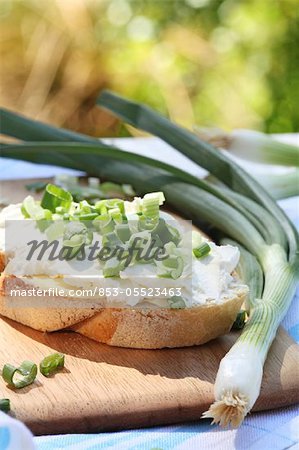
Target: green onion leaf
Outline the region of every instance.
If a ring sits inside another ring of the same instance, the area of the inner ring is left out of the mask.
[[[30,361],[24,361],[19,367],[15,367],[10,364],[5,364],[2,370],[2,376],[5,381],[8,385],[17,389],[22,388],[31,384],[35,381],[37,374],[37,365]]]
[[[40,371],[44,376],[48,377],[52,375],[56,372],[64,367],[65,357],[65,355],[61,353],[55,353],[46,357],[41,361],[39,366],[40,370]]]

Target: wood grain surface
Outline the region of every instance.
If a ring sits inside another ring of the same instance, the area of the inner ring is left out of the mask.
[[[232,333],[202,346],[189,348],[157,350],[138,350],[115,348],[100,344],[72,332],[41,333],[4,318],[0,318],[0,367],[7,362],[18,366],[25,358],[39,363],[43,357],[55,351],[63,352],[66,356],[65,369],[51,378],[46,378],[39,374],[34,384],[18,391],[14,391],[6,386],[1,377],[0,384],[0,398],[10,398],[13,414],[27,424],[35,434],[78,433],[146,426],[197,420],[213,400],[213,385],[220,361],[236,339],[238,333]],[[266,362],[261,394],[254,408],[255,412],[293,404],[299,401],[299,346],[280,328]],[[22,182],[2,182],[0,195],[16,202],[22,199],[25,193]]]

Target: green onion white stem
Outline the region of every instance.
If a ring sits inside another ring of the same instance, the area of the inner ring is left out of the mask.
[[[260,391],[264,364],[267,354],[275,336],[278,326],[286,313],[294,296],[298,279],[298,272],[287,263],[285,254],[277,243],[264,248],[262,263],[265,275],[265,286],[262,299],[254,299],[249,319],[240,337],[235,344],[222,360],[216,378],[214,390],[216,402],[202,416],[206,418],[213,418],[213,422],[226,426],[230,424],[234,426],[238,426],[255,403]]]
[[[266,164],[299,167],[299,146],[283,143],[261,132],[251,130],[237,129],[229,133],[227,133],[219,129],[213,129],[195,127],[195,131],[201,138],[210,142],[216,146],[227,150],[232,154],[240,158],[251,161]]]

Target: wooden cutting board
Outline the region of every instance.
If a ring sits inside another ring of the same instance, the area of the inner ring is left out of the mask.
[[[232,333],[202,346],[180,349],[146,350],[121,349],[99,344],[73,332],[41,333],[4,318],[0,318],[0,368],[6,361],[18,366],[25,358],[37,362],[53,351],[63,352],[66,356],[65,370],[51,378],[46,378],[39,374],[35,383],[17,392],[7,388],[1,377],[0,382],[0,398],[6,397],[10,398],[14,415],[28,425],[35,434],[78,433],[146,426],[197,420],[213,400],[213,385],[220,361],[236,339],[238,333]],[[267,410],[293,404],[299,401],[299,346],[280,328],[266,363],[261,393],[253,411]],[[12,201],[20,201],[26,194],[22,182],[2,182],[1,197],[6,197]]]

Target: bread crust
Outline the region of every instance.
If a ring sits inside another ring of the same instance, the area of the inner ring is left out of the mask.
[[[74,308],[74,299],[63,297],[38,297],[34,296],[16,297],[8,295],[11,289],[17,289],[27,290],[32,289],[32,285],[25,283],[22,279],[12,276],[7,276],[3,273],[0,277],[0,314],[6,317],[28,326],[39,331],[50,332],[67,328],[83,320],[93,316],[98,309],[90,308]]]
[[[97,313],[92,317],[72,327],[73,330],[94,340],[114,346],[131,348],[150,349],[181,347],[203,344],[230,331],[232,325],[248,293],[247,287],[236,288],[234,295],[219,304],[213,303],[185,309],[154,309],[106,308]]]
[[[114,346],[145,349],[155,349],[167,347],[182,347],[203,344],[229,331],[248,293],[248,287],[241,285],[236,285],[231,295],[220,303],[210,303],[190,308],[178,309],[105,308],[101,309],[73,307],[74,299],[61,297],[11,297],[6,294],[11,289],[31,289],[31,285],[18,278],[3,274],[0,278],[0,314],[4,316],[40,331],[50,332],[68,328],[94,340]],[[26,301],[30,301],[30,306],[21,307]]]

